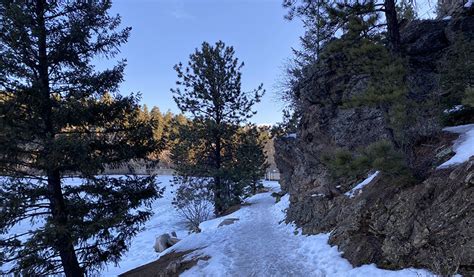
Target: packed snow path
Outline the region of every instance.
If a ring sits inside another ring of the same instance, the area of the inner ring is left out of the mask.
[[[200,260],[196,266],[183,273],[182,276],[382,276],[433,276],[429,272],[422,270],[407,269],[399,271],[391,271],[378,269],[373,265],[365,265],[354,269],[348,261],[342,258],[336,248],[327,244],[328,234],[309,236],[300,235],[292,225],[280,224],[284,217],[284,210],[288,205],[288,196],[282,198],[279,203],[275,205],[275,201],[270,192],[256,195],[247,201],[251,205],[223,218],[215,219],[201,224],[203,231],[202,233],[190,235],[171,249],[179,250],[203,248],[191,254],[189,258],[204,255],[212,257],[207,261]],[[240,220],[233,224],[221,227],[216,226],[226,218],[239,218]],[[266,183],[273,185],[272,191],[278,190],[275,183]]]
[[[309,276],[314,273],[314,269],[306,267],[304,263],[305,257],[301,255],[288,256],[295,250],[294,247],[298,245],[295,240],[296,236],[289,236],[275,228],[275,217],[270,210],[274,205],[274,199],[270,197],[260,197],[251,202],[253,206],[248,209],[247,217],[253,220],[244,220],[228,233],[229,239],[228,243],[223,250],[223,252],[231,262],[228,273],[233,276]]]

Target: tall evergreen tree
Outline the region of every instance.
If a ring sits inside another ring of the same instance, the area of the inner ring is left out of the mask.
[[[400,43],[399,27],[415,17],[413,1],[400,0],[374,1],[369,0],[359,1],[292,0],[285,1],[283,5],[289,9],[288,17],[301,17],[304,21],[312,22],[313,26],[306,24],[309,34],[315,33],[313,29],[328,35],[313,38],[319,45],[315,58],[289,72],[291,82],[285,96],[295,103],[292,108],[296,112],[307,102],[317,104],[341,105],[341,108],[368,107],[376,108],[382,113],[387,139],[395,151],[380,151],[381,156],[385,153],[403,157],[404,166],[410,169],[412,176],[422,178],[424,173],[417,168],[415,156],[415,147],[423,138],[421,132],[417,132],[413,126],[421,126],[425,118],[432,118],[439,113],[439,95],[426,95],[421,102],[409,77],[411,60],[406,56]],[[340,98],[339,92],[348,90],[355,79],[364,80],[365,92],[346,98]],[[306,91],[308,80],[318,84]],[[308,44],[303,44],[303,51],[307,52]],[[317,18],[324,18],[323,22]]]
[[[382,1],[366,0],[358,1],[322,0],[283,0],[283,5],[288,11],[286,18],[290,20],[297,18],[301,19],[304,25],[305,32],[301,38],[301,50],[294,50],[295,58],[287,64],[285,78],[282,82],[282,89],[281,93],[283,100],[290,104],[290,110],[299,113],[295,105],[297,101],[299,80],[308,77],[307,74],[311,74],[311,66],[314,65],[328,43],[336,39],[349,35],[353,40],[383,38],[384,43],[393,55],[397,57],[402,56],[400,41],[400,26],[413,19],[417,16],[414,10],[414,1],[402,0],[386,0]]]
[[[324,64],[338,68],[334,78],[359,74],[366,74],[371,77],[365,97],[371,99],[363,105],[369,104],[380,108],[384,111],[391,140],[396,145],[401,145],[400,139],[404,136],[399,134],[397,139],[396,129],[403,129],[407,119],[399,116],[406,113],[403,109],[406,105],[408,92],[406,88],[406,62],[401,51],[399,27],[402,21],[414,19],[413,2],[404,0],[397,1],[393,0],[377,1],[370,0],[356,1],[299,0],[284,0],[282,5],[288,9],[288,18],[300,17],[305,24],[306,33],[302,40],[302,50],[296,52],[295,65],[289,68],[287,73],[286,89],[283,93],[286,99],[290,100],[292,110],[298,113],[300,101],[300,91],[299,86],[304,79],[308,78]],[[311,44],[305,37],[310,37]],[[338,86],[345,83],[339,82]],[[308,55],[313,57],[308,59]]]
[[[303,21],[307,30],[302,39],[303,45],[303,50],[310,50],[316,52],[326,43],[336,36],[343,34],[347,31],[347,25],[350,24],[353,17],[358,17],[364,20],[369,26],[363,35],[368,35],[375,32],[384,32],[389,48],[395,53],[401,52],[400,37],[400,22],[407,18],[401,18],[408,15],[413,18],[414,14],[413,10],[414,2],[403,0],[398,1],[394,0],[375,1],[375,0],[350,1],[328,0],[283,0],[283,6],[288,9],[287,19],[291,19],[295,17],[300,17]]]
[[[189,124],[182,126],[179,135],[179,141],[174,148],[172,153],[178,176],[177,181],[183,185],[192,177],[202,177],[208,179],[208,187],[212,192],[214,196],[215,213],[220,214],[230,205],[235,204],[241,195],[241,190],[235,189],[241,185],[236,180],[233,171],[236,167],[235,152],[235,136],[239,130],[255,113],[252,109],[253,105],[259,101],[264,92],[261,85],[251,93],[246,93],[241,90],[241,69],[243,65],[234,56],[234,47],[228,47],[220,41],[213,46],[206,42],[190,56],[190,60],[186,68],[181,63],[175,66],[178,75],[177,88],[172,90],[175,101],[182,112],[189,115],[192,120]]]
[[[144,157],[158,146],[152,138],[152,125],[140,119],[137,95],[122,97],[116,92],[122,79],[125,61],[119,62],[114,68],[102,71],[96,71],[91,61],[97,56],[112,58],[118,51],[118,47],[127,41],[130,29],[116,30],[120,23],[120,16],[109,16],[110,1],[49,1],[45,0],[23,1],[0,0],[0,174],[9,176],[0,180],[0,261],[9,271],[27,276],[40,276],[62,273],[68,276],[80,276],[100,268],[107,262],[117,262],[128,247],[130,238],[138,232],[140,226],[151,216],[150,203],[161,194],[152,177],[131,176],[118,179],[98,176],[106,166],[119,166],[132,159]],[[14,236],[6,235],[13,226],[17,230],[29,223],[34,223],[33,227]],[[80,177],[81,184],[70,184],[64,180],[69,175]]]

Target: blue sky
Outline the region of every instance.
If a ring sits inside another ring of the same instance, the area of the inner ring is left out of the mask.
[[[122,52],[119,56],[128,59],[125,80],[121,87],[122,94],[141,91],[142,95],[142,103],[152,106],[157,106],[163,111],[169,110],[179,112],[171,96],[170,88],[175,87],[176,77],[173,65],[179,62],[187,62],[189,54],[204,41],[212,43],[221,40],[235,48],[237,57],[244,62],[242,85],[244,90],[248,91],[263,83],[267,92],[262,102],[256,106],[257,114],[252,121],[258,123],[274,123],[281,120],[281,110],[283,106],[275,92],[286,60],[291,57],[291,47],[298,47],[298,38],[303,32],[302,24],[296,21],[289,22],[283,18],[286,11],[281,6],[282,0],[119,0],[115,0],[111,12],[121,14],[124,26],[133,27],[129,42],[121,48]]]

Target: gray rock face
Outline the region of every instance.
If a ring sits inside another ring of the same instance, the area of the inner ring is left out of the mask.
[[[417,111],[420,115],[406,132],[410,139],[417,142],[417,148],[413,150],[413,167],[424,173],[424,182],[412,187],[391,184],[383,175],[365,188],[362,193],[352,199],[343,195],[356,180],[348,180],[342,183],[333,183],[328,170],[321,161],[324,154],[337,147],[353,150],[388,137],[387,127],[380,111],[374,108],[341,109],[338,105],[342,99],[364,92],[366,81],[364,76],[356,76],[323,84],[318,83],[319,74],[331,74],[327,72],[316,72],[311,80],[304,82],[300,91],[303,100],[302,117],[296,138],[280,138],[275,141],[275,161],[281,173],[281,189],[290,194],[290,207],[287,214],[287,221],[295,222],[307,235],[331,231],[330,243],[338,246],[348,260],[355,265],[374,263],[386,268],[423,267],[439,273],[451,273],[457,271],[474,275],[473,184],[474,167],[472,161],[454,168],[434,171],[432,166],[439,162],[439,152],[446,151],[454,137],[440,133],[440,125],[432,111]],[[461,31],[474,36],[474,17],[466,17],[458,20],[446,21],[417,21],[403,29],[402,40],[410,65],[407,81],[412,101],[425,101],[433,94],[440,93],[438,64],[452,40],[452,34]],[[341,81],[348,85],[346,90],[338,89]],[[428,137],[431,146],[422,146]]]
[[[408,187],[395,187],[382,179],[368,186],[361,195],[350,200],[339,209],[338,219],[330,238],[330,243],[337,245],[344,252],[344,256],[356,265],[374,262],[384,267],[391,268],[414,266],[428,268],[440,274],[452,274],[459,270],[468,275],[473,273],[474,257],[474,227],[473,223],[474,199],[474,187],[471,182],[474,174],[474,157],[471,161],[455,168],[435,171],[429,178],[419,185]]]

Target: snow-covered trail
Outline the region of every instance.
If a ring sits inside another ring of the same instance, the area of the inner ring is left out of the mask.
[[[289,236],[274,227],[277,223],[271,209],[275,205],[273,197],[260,197],[251,201],[252,206],[248,208],[247,216],[253,220],[244,220],[228,234],[232,238],[239,238],[231,240],[224,247],[223,252],[231,262],[228,270],[228,274],[234,276],[314,276],[314,268],[308,268],[303,262],[305,257],[301,255],[288,256],[294,249],[297,244],[295,240],[296,236]]]
[[[398,271],[391,271],[379,269],[374,265],[365,265],[354,269],[347,260],[343,259],[336,247],[331,247],[327,242],[329,235],[323,234],[310,236],[300,235],[293,225],[280,224],[285,215],[283,211],[288,205],[288,196],[283,197],[279,203],[275,204],[275,200],[269,192],[256,195],[246,201],[251,204],[228,216],[212,220],[201,224],[203,232],[198,234],[192,234],[170,249],[178,250],[195,249],[202,249],[190,254],[189,258],[204,255],[212,257],[207,261],[200,260],[196,266],[183,273],[182,276],[324,276],[378,276],[382,277],[397,276],[434,276],[425,270],[406,269]],[[239,218],[240,220],[231,225],[220,227],[216,226],[225,218]],[[273,185],[272,190],[277,191],[276,183],[267,183],[267,185]]]

